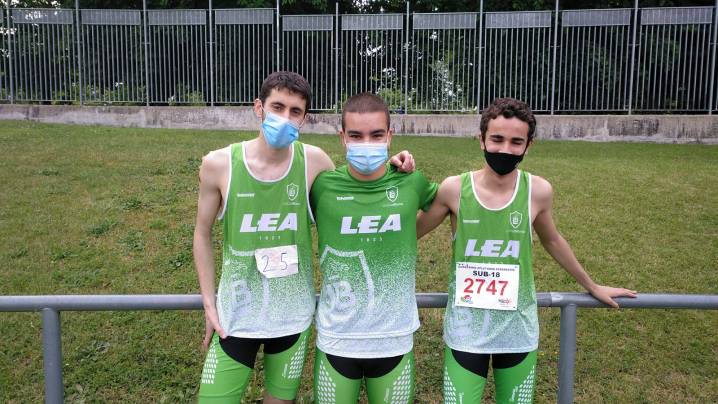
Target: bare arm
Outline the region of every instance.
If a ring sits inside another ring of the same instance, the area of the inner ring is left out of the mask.
[[[549,182],[541,177],[532,176],[532,202],[537,213],[533,222],[533,226],[547,252],[592,295],[601,302],[617,308],[618,304],[612,299],[619,296],[636,297],[636,291],[606,286],[595,283],[576,258],[569,244],[558,231],[552,217],[552,188]]]
[[[460,192],[460,177],[456,176],[446,178],[440,185],[435,198],[429,210],[425,212],[420,210],[417,215],[417,240],[438,226],[443,222],[447,215],[451,214],[455,214],[458,207],[458,200]]]
[[[323,150],[318,147],[306,144],[306,151],[307,177],[307,186],[311,189],[314,180],[323,171],[333,170],[336,167],[330,158]]]
[[[215,273],[213,251],[211,240],[213,223],[222,205],[222,197],[220,184],[229,165],[228,156],[221,151],[215,151],[204,157],[200,169],[199,177],[200,181],[198,205],[193,241],[193,249],[194,259],[199,281],[206,321],[206,331],[203,346],[207,347],[212,334],[216,330],[222,338],[226,337],[219,324],[215,298]]]

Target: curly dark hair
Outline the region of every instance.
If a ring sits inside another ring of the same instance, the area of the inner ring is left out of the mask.
[[[525,103],[519,100],[511,98],[495,98],[491,104],[482,111],[480,125],[481,138],[485,139],[489,121],[500,116],[508,119],[514,117],[528,124],[529,128],[528,133],[528,143],[533,140],[535,133],[536,121],[533,113],[530,107]]]
[[[270,94],[272,90],[288,90],[290,93],[300,95],[305,101],[305,114],[308,111],[311,99],[311,87],[304,77],[294,72],[286,71],[278,71],[269,75],[263,82],[260,91],[259,98],[263,105]]]

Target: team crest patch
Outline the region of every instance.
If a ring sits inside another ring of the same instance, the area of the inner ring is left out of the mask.
[[[509,216],[511,226],[515,229],[519,227],[521,225],[522,219],[522,215],[519,211],[515,211],[511,213],[510,214],[510,218]]]
[[[299,188],[296,184],[292,183],[290,183],[287,187],[287,195],[290,201],[294,201],[296,198],[298,194]]]
[[[391,187],[386,189],[386,193],[387,197],[390,202],[394,202],[397,200],[399,191],[397,186],[393,186]]]

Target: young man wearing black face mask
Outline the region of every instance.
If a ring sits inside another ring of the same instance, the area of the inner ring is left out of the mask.
[[[635,297],[635,291],[596,284],[577,261],[569,245],[556,228],[552,218],[552,189],[549,181],[516,168],[533,142],[536,121],[528,105],[515,99],[498,98],[482,114],[480,143],[487,165],[481,169],[445,179],[429,211],[420,215],[417,224],[417,237],[422,236],[440,224],[450,214],[453,236],[453,249],[449,296],[444,324],[445,355],[444,390],[445,402],[480,403],[491,359],[496,380],[496,402],[528,403],[533,401],[538,333],[537,303],[532,270],[532,230],[536,231],[544,247],[554,259],[597,299],[613,307],[619,307],[612,298],[622,296]]]

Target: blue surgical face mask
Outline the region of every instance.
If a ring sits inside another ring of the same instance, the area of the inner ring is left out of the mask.
[[[278,115],[265,111],[265,118],[262,124],[262,127],[265,139],[272,148],[278,149],[285,148],[292,144],[299,137],[298,126],[297,124]]]
[[[346,157],[348,162],[355,170],[364,175],[368,175],[374,172],[384,164],[388,158],[388,143],[347,143],[347,150]]]

